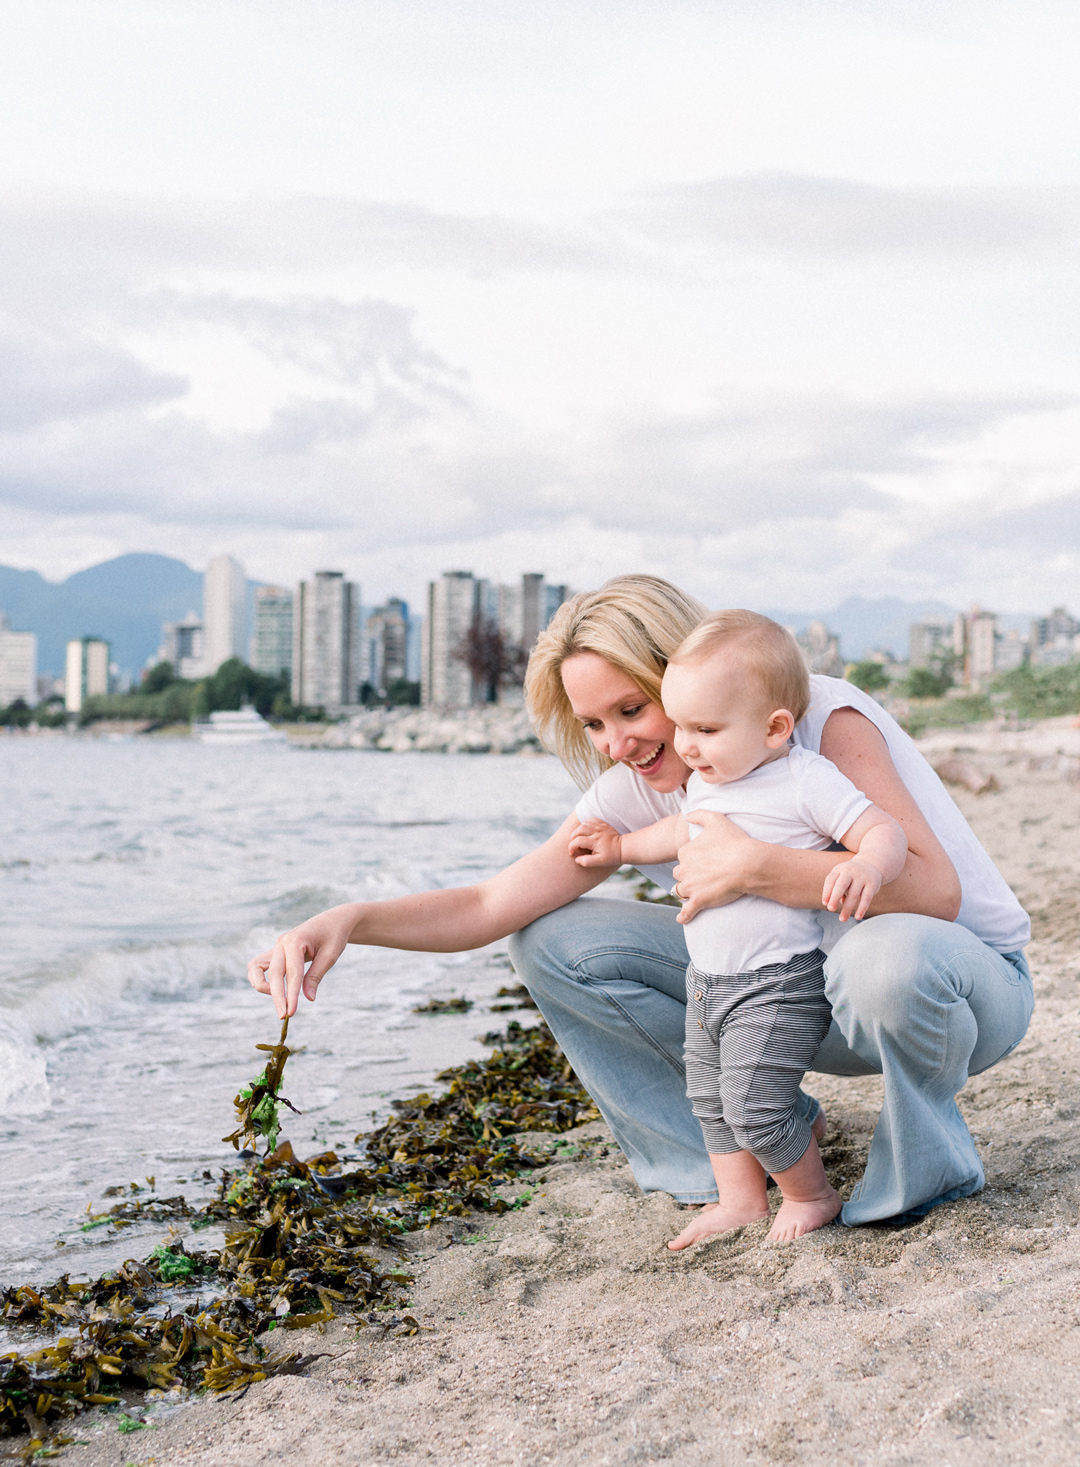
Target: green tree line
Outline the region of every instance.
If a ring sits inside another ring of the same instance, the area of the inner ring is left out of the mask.
[[[236,710],[246,704],[252,704],[262,716],[294,721],[316,721],[325,717],[323,710],[301,708],[292,704],[289,685],[286,679],[256,672],[236,657],[223,663],[213,675],[196,681],[178,679],[170,662],[160,663],[151,669],[139,687],[127,693],[87,698],[78,720],[81,727],[103,719],[145,719],[163,724],[184,722],[205,717],[217,710]]]

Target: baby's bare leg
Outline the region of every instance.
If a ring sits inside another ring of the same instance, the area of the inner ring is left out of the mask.
[[[783,1201],[768,1235],[770,1241],[787,1241],[818,1228],[833,1220],[841,1210],[842,1200],[826,1179],[816,1137],[813,1137],[802,1157],[792,1166],[773,1175],[782,1193]]]
[[[767,1179],[764,1171],[751,1153],[743,1151],[721,1155],[711,1155],[710,1159],[720,1195],[720,1202],[697,1207],[695,1217],[679,1235],[668,1244],[669,1249],[677,1251],[703,1239],[759,1219],[769,1215],[765,1191]],[[811,1128],[815,1143],[823,1139],[827,1129],[827,1117],[820,1106]]]
[[[758,1161],[747,1150],[709,1156],[719,1191],[719,1201],[700,1208],[684,1230],[668,1244],[669,1250],[678,1251],[707,1237],[730,1230],[767,1217],[769,1211],[766,1196],[766,1174]]]

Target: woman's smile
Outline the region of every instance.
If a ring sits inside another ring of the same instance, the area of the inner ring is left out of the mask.
[[[655,770],[662,759],[666,745],[663,741],[652,747],[646,755],[636,758],[623,761],[629,764],[639,772],[647,775]]]

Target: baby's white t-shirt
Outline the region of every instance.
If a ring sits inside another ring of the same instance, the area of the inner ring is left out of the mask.
[[[796,745],[783,757],[762,765],[737,781],[719,784],[708,783],[696,772],[690,775],[683,801],[683,812],[712,811],[723,813],[754,839],[798,849],[825,849],[847,832],[871,803],[829,760]],[[821,944],[822,932],[816,912],[788,907],[766,898],[746,895],[725,906],[705,909],[684,926],[688,951],[695,968],[710,974],[734,974],[754,971],[767,965],[785,962],[797,954],[814,950]],[[702,826],[691,826],[691,838],[701,833]]]

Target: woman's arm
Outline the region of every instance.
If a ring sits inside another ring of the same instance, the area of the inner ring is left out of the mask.
[[[480,947],[506,936],[590,890],[610,875],[610,869],[584,870],[568,854],[569,837],[580,822],[573,813],[547,842],[489,880],[470,887],[431,891],[378,902],[345,904],[314,916],[277,939],[272,949],[254,958],[247,968],[252,988],[272,995],[279,1018],[295,1012],[301,988],[309,1000],[314,1000],[318,985],[349,943],[436,952],[462,951]]]
[[[825,723],[820,750],[872,801],[900,824],[908,841],[908,856],[900,876],[877,893],[868,915],[894,911],[913,912],[953,921],[958,914],[961,897],[959,879],[947,855],[896,771],[883,736],[870,720],[852,708],[834,710]],[[824,881],[836,863],[851,858],[834,852],[796,850],[753,840],[724,816],[711,813],[701,836],[682,848],[675,874],[685,901],[679,920],[686,921],[706,907],[723,905],[745,894],[760,895],[792,907],[821,909]]]

